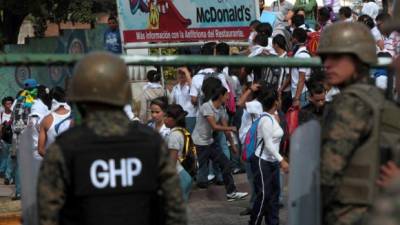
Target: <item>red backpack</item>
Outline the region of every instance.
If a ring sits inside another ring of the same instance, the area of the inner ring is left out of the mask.
[[[317,52],[319,44],[320,38],[320,32],[318,31],[314,31],[316,32],[311,32],[307,33],[308,39],[307,37],[306,47],[309,52],[311,56],[317,56]]]

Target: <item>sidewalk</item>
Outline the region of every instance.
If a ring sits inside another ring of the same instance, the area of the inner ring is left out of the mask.
[[[238,214],[248,206],[250,196],[243,200],[232,202],[227,202],[225,195],[225,190],[224,186],[211,185],[208,189],[198,189],[196,188],[192,191],[188,205],[188,211],[189,225],[244,225],[248,224],[249,216],[241,216]],[[250,193],[250,188],[245,174],[238,175],[234,175],[236,184],[239,191],[245,191]],[[280,224],[284,225],[287,224],[287,209],[283,207],[280,211]]]
[[[21,201],[11,201],[12,194],[14,193],[14,185],[4,185],[4,183],[3,179],[0,179],[0,225],[20,225],[21,207]]]

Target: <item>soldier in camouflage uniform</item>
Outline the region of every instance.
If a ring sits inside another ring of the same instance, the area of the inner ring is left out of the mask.
[[[390,164],[382,168],[382,174],[379,183],[384,186],[388,184],[390,185],[385,189],[385,193],[375,202],[373,211],[368,219],[368,225],[396,225],[400,224],[400,172],[399,165]],[[393,8],[393,18],[391,22],[384,26],[384,29],[391,32],[395,30],[400,31],[400,1],[395,1]],[[399,79],[400,71],[400,57],[398,57],[394,65],[396,69],[397,79]],[[396,90],[399,92],[399,89]]]
[[[371,196],[376,179],[371,177],[368,171],[378,170],[379,165],[374,161],[376,169],[357,167],[354,161],[359,152],[371,152],[371,156],[378,153],[378,148],[363,151],[370,135],[374,129],[373,112],[372,108],[365,101],[350,93],[356,84],[368,84],[370,65],[377,62],[375,42],[370,32],[364,25],[356,23],[336,23],[326,28],[322,34],[318,51],[324,66],[328,82],[333,86],[339,87],[342,93],[335,97],[330,108],[326,114],[322,124],[321,174],[322,221],[323,225],[341,225],[354,224],[362,220],[370,206]],[[357,182],[365,185],[360,186],[352,185]]]
[[[76,65],[67,95],[69,101],[74,102],[82,119],[75,119],[75,126],[60,136],[48,149],[41,166],[38,183],[38,202],[39,224],[44,225],[67,224],[136,224],[140,225],[151,224],[160,224],[181,225],[186,224],[186,216],[179,181],[174,163],[170,159],[161,137],[151,129],[137,123],[130,123],[123,111],[123,106],[129,103],[131,99],[131,89],[127,73],[127,68],[123,61],[116,56],[106,53],[92,53],[84,58]]]

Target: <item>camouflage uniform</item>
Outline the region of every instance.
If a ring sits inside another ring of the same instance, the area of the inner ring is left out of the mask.
[[[65,164],[61,150],[57,143],[50,146],[44,159],[40,171],[38,183],[38,198],[39,224],[44,225],[52,225],[59,224],[58,219],[58,214],[65,202],[65,197],[72,178],[69,176],[68,169]],[[179,182],[179,178],[176,173],[176,169],[174,164],[170,159],[168,153],[165,148],[162,148],[163,153],[159,163],[160,179],[161,183],[160,188],[163,192],[165,196],[167,204],[165,207],[167,218],[167,224],[171,225],[186,224],[186,214],[180,189]],[[99,111],[89,115],[85,124],[99,136],[103,136],[124,135],[129,129],[129,119],[122,112],[110,111]]]
[[[81,124],[64,133],[57,138],[56,142],[49,147],[43,160],[38,178],[38,209],[39,225],[51,225],[62,224],[61,215],[65,214],[66,207],[82,207],[80,200],[70,200],[75,198],[77,177],[76,168],[68,159],[71,150],[70,146],[65,146],[65,139],[71,145],[78,143],[85,143],[81,136],[81,130],[92,131],[95,137],[94,141],[116,137],[124,137],[132,134],[133,126],[137,126],[134,130],[135,138],[143,137],[143,144],[149,142],[160,143],[158,156],[158,168],[154,168],[157,172],[157,178],[141,179],[150,182],[156,181],[155,189],[162,199],[158,205],[163,212],[159,212],[150,209],[145,217],[149,217],[153,220],[159,218],[161,213],[165,216],[165,225],[182,225],[187,224],[187,219],[175,163],[170,159],[169,154],[161,138],[155,131],[140,124],[131,124],[121,108],[131,100],[131,92],[126,70],[126,66],[123,61],[115,56],[104,53],[93,53],[84,58],[77,67],[68,93],[69,99],[78,105],[85,101],[95,108],[86,112]],[[157,151],[158,144],[154,144],[148,152]],[[120,224],[124,218],[117,218]],[[95,207],[92,211],[97,212]],[[75,220],[75,224],[80,222]],[[151,206],[156,205],[152,202]]]
[[[361,145],[371,130],[373,125],[371,118],[372,116],[372,111],[367,104],[363,102],[358,98],[352,95],[340,94],[334,100],[325,116],[322,126],[322,143],[321,166],[321,195],[323,199],[322,205],[324,218],[323,219],[323,225],[338,224],[353,224],[361,218],[367,210],[366,206],[346,205],[341,205],[335,201],[337,190],[349,161],[357,147]]]
[[[368,225],[396,225],[400,224],[400,179],[397,179],[386,191],[386,193],[379,198],[374,205],[374,209],[370,216],[368,220]]]
[[[340,196],[343,187],[346,183],[344,178],[356,153],[368,141],[374,127],[373,114],[373,108],[366,102],[362,99],[345,91],[354,89],[351,85],[366,83],[369,75],[365,72],[357,76],[351,77],[340,84],[342,89],[340,94],[336,96],[331,104],[326,111],[322,124],[321,168],[320,173],[322,208],[322,224],[327,225],[346,225],[355,224],[361,221],[366,214],[370,205],[367,203],[360,204],[346,203],[347,199],[343,200],[343,196]],[[365,26],[358,23],[338,23],[328,26],[321,35],[318,53],[323,58],[332,55],[343,55],[352,54],[362,62],[368,65],[376,63],[377,59],[375,46],[375,42],[370,32]]]

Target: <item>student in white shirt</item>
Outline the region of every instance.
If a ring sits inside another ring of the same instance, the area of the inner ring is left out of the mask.
[[[190,133],[192,133],[196,122],[197,110],[197,108],[193,105],[191,101],[190,90],[191,83],[192,81],[189,70],[185,67],[182,67],[178,69],[177,79],[178,83],[173,87],[171,94],[172,98],[171,102],[182,106],[184,110],[188,113],[185,120],[186,124],[186,127]]]
[[[167,139],[167,146],[170,153],[171,158],[176,164],[176,168],[178,173],[180,177],[180,182],[183,194],[184,201],[188,201],[193,181],[192,177],[190,175],[180,163],[179,158],[182,157],[185,146],[185,138],[184,133],[181,131],[184,130],[186,125],[185,120],[187,113],[181,106],[176,104],[173,104],[168,107],[166,112],[165,125],[172,130],[171,131]]]
[[[352,19],[353,13],[350,7],[346,6],[339,8],[339,20],[343,22],[353,22],[353,17]]]
[[[229,93],[229,88],[225,78],[225,75],[217,72],[217,68],[204,68],[197,72],[197,74],[193,76],[190,90],[190,94],[192,102],[193,105],[198,108],[199,107],[204,103],[202,97],[203,99],[204,95],[202,91],[203,82],[209,77],[214,77],[219,79],[222,83],[222,84],[228,91]],[[201,53],[201,55],[208,56],[213,56],[215,55],[215,51],[216,43],[214,42],[209,42],[202,46]]]
[[[161,74],[154,70],[150,70],[149,72],[148,70],[147,77],[148,83],[143,87],[143,91],[141,96],[140,103],[141,103],[139,115],[140,120],[144,123],[146,123],[151,119],[150,106],[150,102],[154,99],[158,97],[165,96],[168,94],[163,87],[160,82],[161,82]]]
[[[311,72],[311,68],[303,68],[295,67],[291,69],[290,76],[290,80],[288,79],[282,87],[283,91],[290,83],[292,99],[292,106],[298,107],[302,107],[308,104],[307,95],[307,89],[305,85],[305,81],[310,77]],[[311,58],[310,54],[306,48],[305,43],[307,39],[307,35],[306,31],[300,28],[296,28],[293,32],[292,38],[293,44],[296,48],[295,53],[293,57],[296,58]]]
[[[249,224],[251,225],[260,224],[264,217],[266,224],[279,224],[279,206],[280,184],[280,166],[284,172],[288,173],[289,165],[284,158],[280,155],[279,150],[281,139],[284,133],[279,123],[279,119],[277,112],[280,104],[277,90],[270,89],[263,89],[258,98],[262,105],[264,111],[261,115],[257,130],[257,143],[259,143],[254,155],[250,159],[251,168],[254,175],[254,182],[256,193],[256,197],[251,214]]]
[[[51,113],[45,117],[43,119],[40,124],[40,127],[38,143],[38,152],[42,158],[44,156],[47,148],[55,141],[56,137],[70,128],[72,122],[72,118],[70,116],[71,112],[71,108],[66,102],[66,98],[65,93],[63,89],[59,87],[55,87],[50,91],[50,95],[52,99],[52,106]]]
[[[1,143],[0,152],[0,173],[4,175],[4,184],[9,185],[14,178],[14,174],[15,170],[13,166],[13,163],[11,159],[10,150],[12,143],[11,115],[12,115],[11,107],[14,101],[14,99],[10,96],[9,96],[2,99],[2,106],[4,110],[0,114],[0,132],[1,136],[0,145]]]
[[[164,122],[165,117],[165,113],[168,106],[168,101],[167,97],[159,97],[157,98],[152,100],[150,104],[151,116],[151,120],[147,125],[151,127],[157,131],[164,139],[165,140],[169,134],[170,133],[170,129],[166,127],[166,126]]]

